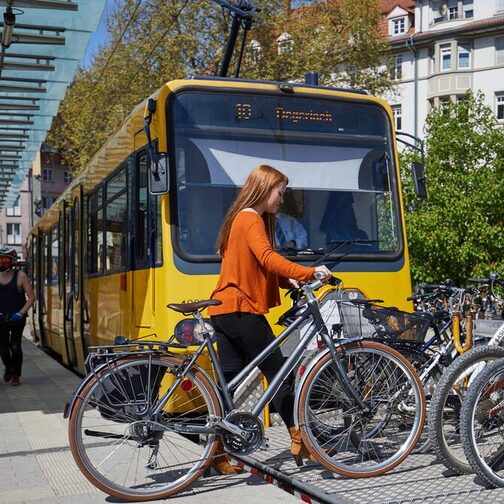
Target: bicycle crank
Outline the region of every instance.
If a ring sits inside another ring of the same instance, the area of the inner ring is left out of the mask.
[[[224,445],[227,451],[238,454],[248,454],[260,449],[266,449],[268,446],[268,440],[264,438],[264,429],[261,420],[253,414],[246,412],[231,412],[223,421],[232,425],[240,430],[240,435],[236,435],[231,432],[227,432],[223,433],[222,437]]]

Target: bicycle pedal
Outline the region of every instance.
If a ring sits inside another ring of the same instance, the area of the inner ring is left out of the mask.
[[[259,447],[260,450],[264,451],[268,450],[270,446],[269,439],[264,437]]]

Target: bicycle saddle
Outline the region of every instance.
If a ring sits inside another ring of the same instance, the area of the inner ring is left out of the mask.
[[[217,306],[223,303],[219,300],[204,300],[200,301],[197,301],[189,303],[175,304],[171,303],[166,306],[175,311],[183,313],[189,313],[201,310],[209,306]]]

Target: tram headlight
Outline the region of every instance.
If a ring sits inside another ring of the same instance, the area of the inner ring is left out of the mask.
[[[193,345],[199,345],[203,342],[202,329],[199,323],[193,319],[183,319],[176,324],[174,334],[176,339],[180,344],[188,346]],[[205,326],[209,331],[213,341],[214,331],[209,320],[205,320]]]

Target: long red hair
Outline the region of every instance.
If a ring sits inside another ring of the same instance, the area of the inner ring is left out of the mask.
[[[238,213],[246,208],[253,207],[261,203],[267,198],[274,187],[282,183],[288,184],[288,177],[276,169],[268,165],[258,165],[249,175],[244,185],[240,191],[237,197],[225,215],[217,240],[217,252],[220,256],[224,255],[227,246],[232,223]],[[274,215],[265,212],[262,216],[271,242],[274,243],[274,234],[275,226]]]

